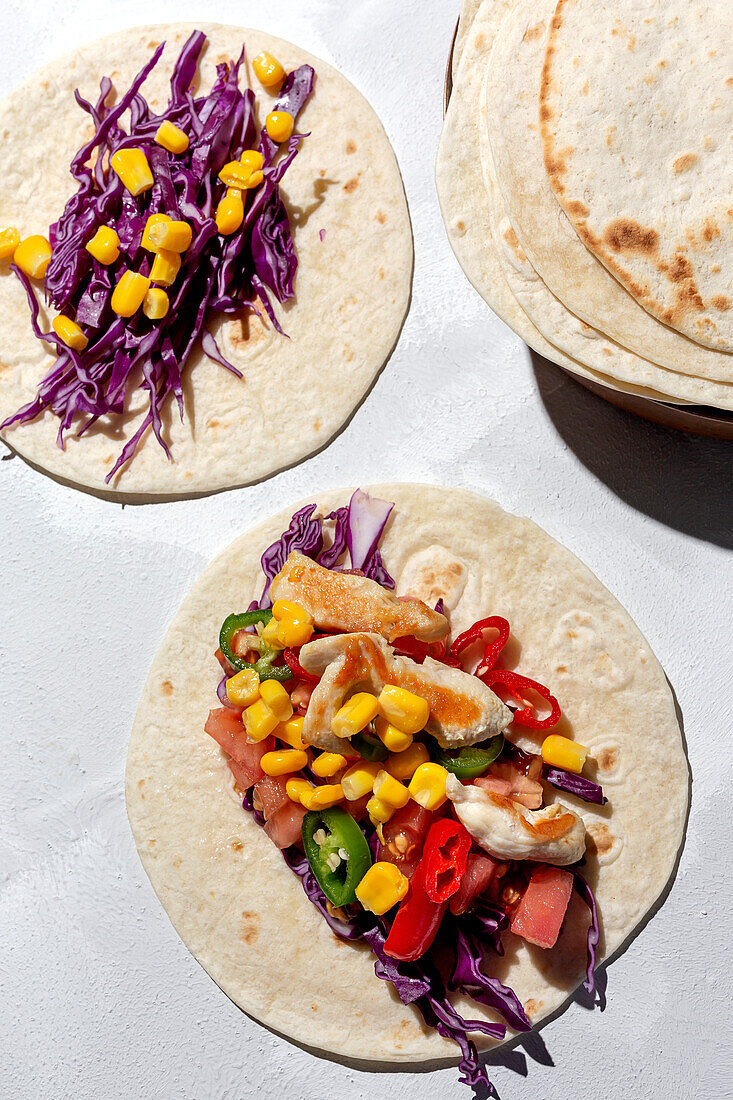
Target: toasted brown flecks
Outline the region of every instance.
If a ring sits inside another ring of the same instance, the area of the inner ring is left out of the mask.
[[[244,312],[238,320],[231,322],[227,325],[227,334],[234,350],[250,349],[264,340],[268,334],[269,322],[264,315],[256,310]]]
[[[220,426],[220,422],[217,418],[212,418],[207,421],[207,427],[211,429],[215,429]]]
[[[711,268],[711,273],[716,274],[720,273],[721,269],[720,265],[716,264],[714,264]],[[0,368],[1,370],[1,366],[0,364]]]
[[[460,219],[456,224],[456,229],[461,233],[465,233],[466,229],[465,223]]]
[[[354,358],[354,353],[352,349],[347,345],[344,350],[344,354],[343,357],[346,362],[351,362]]]
[[[568,203],[568,208],[571,214],[577,217],[585,217],[590,213],[589,209],[581,200],[573,200]]]
[[[350,194],[355,192],[359,185],[360,173],[358,176],[351,179],[344,184],[343,190]]]
[[[316,418],[313,423],[313,428],[314,432],[316,432],[320,431],[321,425],[321,420],[318,418]]]
[[[615,748],[604,748],[597,753],[596,758],[598,766],[601,771],[610,772],[616,767],[618,759],[618,750]]]
[[[170,680],[167,679],[162,682],[161,687],[161,692],[165,695],[170,697],[173,693],[173,686]]]
[[[311,1009],[313,1012],[317,1012],[319,1009],[318,1005],[316,1004],[311,1004]]]
[[[614,841],[614,837],[606,824],[599,822],[592,822],[587,826],[588,844],[588,849],[592,852],[602,855],[607,854],[613,847]]]
[[[376,215],[376,220],[382,225],[386,224],[387,219],[387,215],[382,211],[378,211]]]
[[[606,228],[603,235],[604,242],[612,249],[617,252],[640,252],[649,255],[656,253],[658,246],[658,234],[654,229],[643,227],[633,219],[619,218],[611,222]]]
[[[161,43],[158,41],[154,40],[147,43],[147,48],[152,51],[156,50]],[[228,57],[223,58],[224,63],[228,63]]]
[[[235,851],[242,851],[244,847],[243,843],[239,840],[235,840],[230,843],[230,848]]]
[[[608,148],[612,148],[614,143],[617,130],[617,128],[615,125],[611,125],[607,130],[606,135],[606,144]]]
[[[380,268],[378,274],[379,279],[382,280],[385,278],[385,272],[384,268]]]
[[[524,33],[522,40],[528,42],[541,38],[545,30],[545,25],[543,21],[527,29]]]
[[[673,162],[673,170],[676,175],[694,166],[698,160],[698,156],[694,153],[690,152],[678,156]]]
[[[547,103],[543,102],[540,108],[540,121],[548,121],[552,116],[552,112]]]
[[[586,81],[583,86],[581,90],[581,94],[586,97],[589,93],[589,83],[590,82]]]
[[[257,913],[249,911],[242,911],[242,921],[240,933],[240,939],[247,944],[252,944],[257,940],[259,932],[259,917]]]
[[[353,155],[357,150],[357,145],[353,140],[349,140],[346,145],[346,151],[347,155]]]
[[[477,50],[481,50],[486,42],[485,35],[481,32],[476,34],[474,41],[474,45]]]
[[[703,226],[702,235],[704,240],[709,243],[714,239],[720,236],[720,230],[716,223],[709,217],[707,217]]]
[[[731,308],[731,301],[723,295],[716,295],[711,300],[713,306],[717,309],[724,312]]]
[[[108,466],[113,462],[114,458],[114,456],[110,454],[103,459],[103,463]]]
[[[726,78],[726,86],[731,87],[733,87],[733,76]]]
[[[147,781],[147,779],[145,778],[141,778],[138,782],[138,787],[140,790],[144,786]]]
[[[525,1013],[529,1016],[537,1015],[542,1008],[543,1002],[532,999],[530,999],[523,1005]]]
[[[567,674],[567,667],[564,665],[559,665],[557,666],[556,667],[556,673],[561,674]]]

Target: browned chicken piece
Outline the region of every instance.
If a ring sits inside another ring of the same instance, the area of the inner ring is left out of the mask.
[[[353,633],[315,640],[302,647],[299,659],[303,669],[314,675],[322,675],[312,694],[305,718],[302,736],[305,742],[335,752],[348,752],[348,740],[337,737],[331,729],[331,721],[349,695],[357,691],[370,691],[377,695],[385,684],[396,684],[425,699],[431,707],[426,729],[444,748],[456,748],[481,741],[502,731],[511,721],[512,711],[478,678],[429,658],[421,665],[407,658],[396,655],[379,634]]]
[[[272,580],[269,591],[271,600],[285,599],[301,606],[310,614],[319,629],[349,632],[376,632],[391,641],[410,635],[425,643],[442,640],[449,632],[449,620],[416,598],[400,599],[375,581],[358,575],[342,573],[324,568],[298,552],[292,550],[280,572]]]

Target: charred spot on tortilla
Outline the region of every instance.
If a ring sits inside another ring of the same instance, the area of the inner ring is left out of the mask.
[[[414,554],[406,561],[401,573],[398,587],[402,594],[414,596],[433,608],[441,598],[445,607],[451,611],[455,609],[465,589],[468,578],[468,566],[442,545],[434,544]]]

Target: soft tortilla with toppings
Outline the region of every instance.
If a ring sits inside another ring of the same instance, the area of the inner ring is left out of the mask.
[[[183,604],[153,664],[135,720],[125,777],[128,812],[142,862],[175,927],[196,957],[228,995],[256,1018],[302,1043],[356,1058],[402,1063],[451,1055],[450,1039],[461,1046],[461,1079],[472,1085],[489,1082],[476,1052],[535,1025],[558,1008],[582,980],[592,992],[595,966],[619,948],[660,895],[672,874],[683,834],[688,798],[688,771],[673,699],[661,667],[631,618],[589,570],[537,526],[472,493],[424,486],[391,485],[354,493],[334,492],[246,533],[209,567]],[[307,999],[294,995],[293,970],[310,977]],[[394,632],[399,604],[414,633]]]
[[[413,255],[409,215],[394,152],[373,109],[341,73],[298,47],[259,31],[226,26],[177,24],[130,29],[89,45],[39,71],[0,103],[4,171],[0,183],[0,424],[4,441],[34,464],[72,483],[118,494],[161,496],[201,493],[247,483],[295,462],[328,442],[370,387],[397,340],[408,305]],[[42,165],[43,186],[33,183]]]

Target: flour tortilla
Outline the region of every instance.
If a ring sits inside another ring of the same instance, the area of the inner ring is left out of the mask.
[[[504,18],[513,8],[514,0],[484,0],[467,37],[441,135],[436,166],[436,187],[448,238],[457,259],[472,285],[495,313],[527,344],[539,354],[577,375],[614,390],[668,402],[668,395],[646,387],[617,382],[609,376],[593,370],[561,351],[538,330],[513,294],[508,281],[511,265],[504,251],[497,248],[492,235],[490,220],[490,205],[494,198],[487,193],[482,172],[479,144],[481,120],[478,108],[485,65],[494,38]]]
[[[265,48],[289,69],[308,62],[316,69],[316,88],[296,124],[307,136],[283,183],[299,259],[295,301],[278,310],[288,340],[256,316],[226,320],[220,317],[210,326],[225,356],[244,373],[242,381],[196,352],[184,375],[186,421],[181,425],[173,402],[166,407],[166,430],[172,443],[172,464],[150,434],[112,488],[119,495],[181,496],[248,483],[298,461],[328,442],[365,394],[394,346],[408,306],[413,258],[410,222],[398,166],[382,125],[365,99],[339,72],[294,45],[255,30],[196,23],[209,37],[198,86],[210,89],[217,61],[237,58],[244,43],[247,53],[246,75],[258,97],[260,122],[273,97],[252,78],[250,60]],[[73,99],[74,88],[95,101],[101,76],[110,74],[117,89],[125,89],[162,39],[167,49],[142,90],[154,107],[165,107],[172,64],[194,24],[135,28],[93,43],[41,70],[0,103],[3,172],[0,181],[0,225],[18,225],[23,235],[47,232],[76,188],[68,170],[72,156],[90,134],[90,123]],[[141,418],[145,400],[137,393],[123,424],[98,425],[79,441],[69,435],[65,453],[56,448],[57,420],[48,414],[32,423],[4,431],[3,438],[31,462],[70,482],[106,492],[104,479]],[[54,358],[33,336],[23,289],[12,275],[0,274],[0,420],[31,399]],[[33,164],[43,164],[43,175],[30,172]]]
[[[556,199],[545,169],[539,130],[539,96],[546,34],[554,6],[551,0],[543,0],[539,5],[514,4],[511,19],[502,30],[487,78],[486,94],[491,106],[487,121],[498,179],[512,223],[533,267],[547,286],[572,313],[640,357],[676,372],[717,381],[733,383],[733,356],[703,347],[655,320],[588,251]],[[713,405],[712,396],[702,400]]]
[[[462,56],[471,27],[483,0],[463,0],[460,13],[456,35],[454,42],[451,68],[453,79],[456,78]]]
[[[713,405],[725,409],[733,409],[733,384],[719,383],[665,369],[622,346],[569,311],[549,289],[530,262],[522,243],[536,239],[531,234],[545,231],[532,221],[532,232],[517,232],[513,216],[522,219],[529,196],[544,188],[549,207],[547,214],[573,238],[574,232],[552,197],[541,161],[537,117],[539,75],[547,32],[556,0],[517,0],[513,11],[504,20],[489,55],[481,96],[480,150],[485,183],[489,197],[491,229],[497,249],[505,252],[509,262],[504,269],[512,292],[535,325],[563,351],[597,370],[610,372],[618,380],[654,388],[667,394],[667,400]],[[626,299],[646,328],[659,330],[661,326],[645,312],[616,283],[616,290]],[[517,178],[516,162],[530,163],[527,149],[535,146],[534,169],[541,178]],[[576,246],[605,282],[614,282],[575,238]],[[567,263],[569,252],[564,247],[551,253],[556,262]],[[674,340],[694,350],[699,347],[666,329]],[[508,181],[505,192],[500,186],[500,174]],[[701,349],[703,355],[713,359],[716,353]],[[493,154],[492,142],[497,151],[498,163]]]
[[[142,862],[173,924],[190,950],[229,997],[264,1024],[302,1043],[349,1057],[398,1063],[455,1055],[455,1046],[423,1026],[417,1010],[401,1005],[390,986],[375,977],[369,951],[336,940],[271,842],[241,806],[222,752],[203,729],[220,674],[214,655],[220,625],[227,613],[244,607],[261,588],[260,554],[289,525],[290,509],[243,535],[207,568],[182,605],[154,661],[139,706],[130,743],[126,779],[128,813]],[[597,896],[602,925],[601,958],[616,951],[660,895],[672,872],[683,833],[688,797],[688,770],[671,692],[658,661],[628,614],[585,566],[531,521],[510,515],[489,500],[464,491],[417,485],[386,485],[368,491],[397,502],[382,543],[385,563],[397,580],[399,589],[433,595],[445,577],[454,634],[489,612],[505,615],[521,648],[520,671],[550,685],[565,713],[560,729],[589,747],[610,803],[593,807],[564,794],[557,797],[583,815],[589,836],[586,874]],[[562,1005],[584,974],[587,911],[574,894],[557,947],[547,953],[507,934],[505,957],[492,959],[491,971],[514,988],[535,1024]],[[318,497],[322,514],[348,501],[351,489]],[[491,1011],[459,997],[458,1007],[467,1017],[497,1019]],[[539,739],[524,737],[521,744],[537,748]]]
[[[555,193],[584,243],[650,313],[699,342],[724,351],[733,351],[733,237],[731,132],[733,127],[733,6],[706,0],[559,0],[552,24],[543,75],[541,112],[545,162]]]

